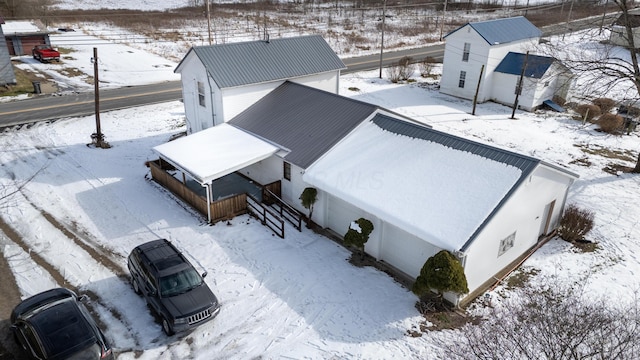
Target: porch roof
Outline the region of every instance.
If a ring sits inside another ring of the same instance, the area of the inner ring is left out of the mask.
[[[242,130],[225,123],[157,146],[152,149],[163,159],[182,171],[188,174],[195,180],[201,184],[206,184],[216,179],[264,159],[277,152],[279,148],[267,142],[253,136]]]

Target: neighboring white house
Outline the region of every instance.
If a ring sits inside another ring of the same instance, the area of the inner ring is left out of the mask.
[[[287,80],[338,93],[340,70],[347,68],[322,37],[318,35],[306,36],[205,46],[192,47],[175,70],[181,77],[187,124],[187,133],[193,133],[226,122]]]
[[[569,187],[578,176],[563,169],[532,158],[446,134],[380,107],[293,82],[287,80],[226,123],[153,148],[161,157],[211,192],[213,180],[235,171],[263,184],[281,180],[282,200],[300,211],[306,212],[298,199],[305,187],[315,187],[319,192],[313,216],[314,223],[341,236],[345,234],[351,222],[361,217],[369,219],[375,228],[365,248],[366,252],[412,278],[416,277],[427,259],[443,248],[457,255],[464,267],[472,297],[495,281],[494,276],[518,260],[539,241],[541,235],[549,234],[557,228]],[[456,303],[462,298],[449,297]]]
[[[627,35],[625,15],[624,14],[619,16],[617,20],[613,24],[610,32],[610,36],[609,40],[611,44],[617,45],[629,48],[630,47],[629,40],[629,36]],[[626,14],[626,18],[628,21],[632,31],[634,44],[636,48],[640,48],[640,15],[634,14]]]
[[[517,82],[513,81],[514,61],[519,59],[514,55],[507,59],[507,55],[511,53],[525,54],[539,42],[542,32],[523,16],[469,23],[447,34],[446,38],[440,92],[469,100],[475,99],[480,103],[491,100],[512,106],[515,100]],[[555,95],[559,95],[567,99],[572,78],[565,68],[562,76],[557,79],[550,80],[561,69],[556,60],[554,68],[540,75],[545,81],[532,81],[531,77],[523,87],[520,95],[519,104],[523,110],[532,110]],[[508,73],[495,71],[501,65],[509,69]],[[517,72],[519,78],[524,62],[520,61],[520,67]]]

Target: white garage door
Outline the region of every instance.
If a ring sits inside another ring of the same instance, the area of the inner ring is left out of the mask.
[[[332,196],[329,196],[328,215],[328,227],[338,234],[343,236],[347,231],[352,221],[354,221],[362,217],[366,217],[365,212],[358,208],[342,200]]]
[[[409,275],[414,277],[418,276],[422,267],[428,258],[434,255],[439,249],[419,238],[404,231],[397,227],[385,222],[383,232],[381,259]]]

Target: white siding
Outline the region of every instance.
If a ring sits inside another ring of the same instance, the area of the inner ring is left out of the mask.
[[[489,44],[474,30],[467,24],[466,26],[449,35],[446,39],[443,63],[443,71],[439,90],[443,93],[471,100],[475,96],[482,65],[484,65],[483,75],[478,92],[477,102],[484,102],[491,99],[492,94],[494,70],[509,51],[518,52],[525,52],[538,42],[538,38],[524,40],[502,44]],[[465,43],[470,43],[470,56],[467,62],[463,61],[463,51]],[[466,71],[466,79],[464,88],[459,88],[460,71]]]
[[[213,115],[214,109],[219,109],[221,105],[214,100],[215,96],[212,94],[219,93],[219,89],[209,79],[203,65],[200,61],[193,53],[189,53],[189,56],[183,60],[183,66],[180,72],[181,76],[182,90],[188,134],[203,130],[214,125]],[[203,83],[205,92],[205,106],[201,106],[199,102],[198,86],[198,82]]]
[[[379,258],[389,264],[414,278],[418,276],[422,267],[428,258],[436,254],[440,249],[425,241],[395,226],[384,222],[382,232],[382,248]]]
[[[282,179],[282,159],[274,155],[273,156],[253,164],[238,171],[259,183],[265,185]]]
[[[490,47],[483,38],[478,35],[469,25],[467,25],[446,38],[445,49],[443,60],[443,71],[440,86],[440,91],[446,94],[469,99],[473,99],[483,63],[486,64],[488,54]],[[470,43],[470,53],[468,61],[463,61],[463,51],[465,43]],[[460,71],[466,71],[466,79],[464,88],[459,88]],[[483,77],[487,75],[486,68]]]
[[[253,84],[240,87],[223,89],[222,94],[223,98],[224,118],[224,122],[228,121],[249,107],[282,84],[285,81],[276,81],[267,83]],[[331,92],[336,93],[337,89],[337,72],[331,72],[290,79],[290,81]]]
[[[571,178],[541,164],[534,172],[514,193],[478,236],[470,247],[466,250],[465,271],[470,291],[472,292],[529,249],[537,244],[541,229],[546,219],[545,212],[551,202],[555,201],[552,217],[551,215],[549,232],[556,228],[565,202],[566,191],[572,182]],[[515,240],[512,248],[498,256],[500,241],[506,238],[515,232]]]

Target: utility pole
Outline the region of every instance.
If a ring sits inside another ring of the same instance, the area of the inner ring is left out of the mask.
[[[206,0],[206,11],[207,17],[208,35],[208,39],[209,45],[212,45],[212,36],[211,25],[210,6],[210,0]]]
[[[527,65],[527,63],[529,51],[526,52],[521,72],[516,89],[516,95],[512,111],[511,119],[515,119],[515,112],[518,105],[519,94],[520,95],[522,91],[522,87],[523,79]]]
[[[94,67],[94,95],[95,111],[96,129],[96,133],[92,134],[91,136],[93,144],[97,147],[104,148],[110,148],[109,144],[104,141],[104,136],[101,131],[100,117],[99,96],[99,88],[98,65],[98,56],[97,49],[95,46],[93,49],[93,57],[92,59]]]
[[[485,67],[484,63],[481,68],[480,74],[477,85],[475,94],[473,100],[472,116],[473,115],[475,115],[477,100],[478,95],[482,78],[484,70],[484,65]]]
[[[443,29],[445,20],[447,5],[447,0],[444,1],[444,6],[443,10],[441,23],[440,26],[440,41],[444,40],[443,39]]]
[[[379,78],[382,79],[382,64],[383,60],[384,40],[385,23],[386,15],[386,0],[383,0],[383,6],[382,25],[381,46],[380,52],[379,69]]]

